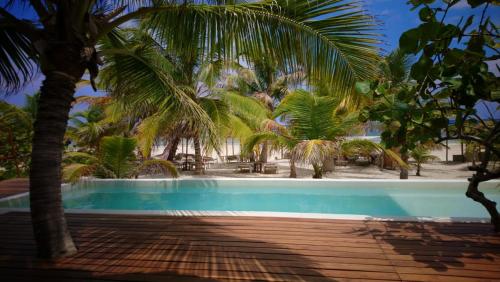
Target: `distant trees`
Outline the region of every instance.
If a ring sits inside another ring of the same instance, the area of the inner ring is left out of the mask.
[[[33,133],[33,118],[31,113],[15,106],[2,101],[0,101],[0,179],[4,179],[14,177],[25,177],[29,171],[31,154],[31,141]]]

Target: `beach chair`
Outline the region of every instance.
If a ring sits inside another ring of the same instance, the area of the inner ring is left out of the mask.
[[[266,174],[276,174],[278,169],[278,166],[275,164],[265,164],[263,169],[263,173]]]
[[[237,167],[239,172],[242,173],[250,173],[251,171],[252,166],[249,164],[239,164]]]

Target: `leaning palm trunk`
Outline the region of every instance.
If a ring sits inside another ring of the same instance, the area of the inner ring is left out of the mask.
[[[196,166],[195,170],[195,174],[200,175],[204,173],[203,168],[203,163],[201,153],[201,146],[200,141],[198,136],[197,136],[193,138],[195,153],[195,166]]]
[[[163,153],[162,154],[162,158],[171,161],[173,161],[176,154],[180,139],[177,135],[170,140],[169,141],[165,148]]]
[[[30,178],[30,206],[34,236],[37,243],[39,257],[52,258],[74,254],[77,250],[68,230],[62,205],[61,188],[61,167],[63,140],[65,133],[70,109],[77,81],[83,71],[73,77],[66,73],[54,71],[47,73],[41,89],[37,119],[34,125],[34,131]],[[77,63],[79,59],[72,58]]]

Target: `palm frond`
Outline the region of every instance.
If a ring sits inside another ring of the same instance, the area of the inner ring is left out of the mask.
[[[12,19],[1,13],[0,16],[0,87],[9,91],[17,89],[29,81],[36,74],[37,68],[37,56],[31,41],[19,28],[19,23],[16,23],[17,19]],[[35,26],[27,21],[18,21],[23,25],[30,25],[33,30],[35,30]]]
[[[129,138],[117,136],[110,136],[102,138],[100,146],[100,152],[99,152],[102,165],[107,169],[111,171],[115,174],[117,178],[122,178],[127,176],[133,167],[132,161],[136,159],[135,158],[134,151],[136,147],[136,140],[133,138]]]
[[[261,132],[257,132],[250,136],[246,139],[242,148],[242,152],[247,154],[253,152],[256,147],[261,144],[265,142],[270,142],[272,146],[276,148],[280,147],[283,148],[291,149],[298,143],[292,138],[288,138],[274,132],[270,131],[265,131]]]
[[[81,164],[95,164],[99,162],[99,159],[94,155],[88,153],[82,152],[67,152],[64,154],[63,161],[66,162],[74,162],[76,161]]]
[[[246,123],[252,128],[256,129],[260,127],[262,121],[268,118],[269,113],[270,114],[269,110],[258,101],[254,98],[245,96],[234,92],[227,91],[223,91],[217,94],[220,98],[228,104],[230,108],[232,113],[237,116]]]
[[[88,164],[75,163],[67,165],[63,169],[63,179],[65,182],[69,182],[73,183],[77,182],[80,178],[84,176],[88,176],[93,174],[96,168],[96,164]]]
[[[29,113],[13,105],[7,103],[3,101],[0,101],[0,125],[5,126],[13,127],[14,126],[18,126],[28,128],[32,128],[33,119]]]
[[[399,166],[404,168],[408,168],[408,164],[404,162],[398,154],[391,150],[386,148],[380,144],[374,142],[370,140],[364,139],[353,139],[351,140],[347,140],[342,142],[341,147],[342,152],[347,155],[361,154],[367,156],[374,152],[384,153],[388,157],[392,160],[396,162]]]
[[[341,95],[350,95],[355,81],[370,79],[376,74],[378,58],[376,45],[378,41],[376,31],[376,23],[356,2],[345,0],[270,0],[266,1],[231,5],[195,5],[167,6],[148,17],[147,22],[150,29],[161,38],[161,42],[180,50],[190,50],[192,38],[203,38],[201,47],[211,58],[215,53],[220,58],[234,58],[239,54],[245,54],[252,58],[271,56],[279,62],[281,69],[296,71],[303,68],[309,76],[325,79]]]
[[[324,163],[327,159],[333,156],[338,149],[336,143],[332,141],[324,140],[312,139],[314,140],[307,140],[299,142],[292,150],[292,157],[296,162],[300,162],[306,164],[316,165],[320,165]]]
[[[342,123],[335,119],[334,115],[338,100],[331,97],[319,97],[313,94],[303,90],[297,90],[285,97],[274,111],[274,117],[278,117],[290,124],[290,130],[293,136],[300,140],[325,139],[332,139],[346,129],[341,127]]]

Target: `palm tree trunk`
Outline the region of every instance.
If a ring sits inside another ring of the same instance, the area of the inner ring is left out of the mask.
[[[408,179],[408,169],[403,167],[400,167],[400,179]],[[409,157],[407,153],[405,152],[404,154],[402,151],[401,155],[401,159],[406,163],[408,162]]]
[[[295,159],[294,161],[291,157],[290,162],[290,173],[289,178],[297,178],[296,168],[295,163]]]
[[[201,153],[201,145],[198,136],[195,136],[193,139],[194,144],[195,156],[195,174],[200,175],[204,173],[203,168],[203,163]]]
[[[173,161],[179,145],[180,139],[178,136],[174,136],[176,137],[171,138],[165,148],[162,154],[162,158],[171,161]]]
[[[421,164],[419,163],[417,163],[417,167],[416,176],[421,176],[420,172],[421,170]]]
[[[313,164],[314,173],[313,178],[317,179],[321,179],[322,177],[322,169],[319,165],[315,164]]]
[[[259,159],[260,162],[267,163],[268,159],[268,146],[267,141],[264,141],[263,144],[261,152]]]
[[[55,258],[75,254],[77,250],[67,227],[62,204],[61,189],[61,168],[63,141],[76,84],[76,79],[71,79],[70,75],[57,72],[48,72],[42,86],[37,117],[34,127],[34,132],[30,176],[30,203],[32,222],[35,240],[37,244],[38,256],[46,258]]]
[[[225,137],[225,161],[228,162],[228,155],[229,157],[228,152],[228,141],[227,139],[229,138]]]

